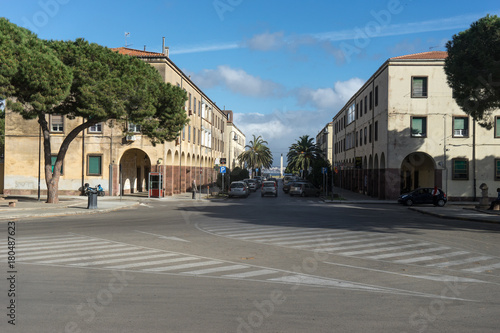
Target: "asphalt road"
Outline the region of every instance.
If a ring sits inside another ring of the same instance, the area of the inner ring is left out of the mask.
[[[246,198],[209,202],[195,200],[174,202],[152,200],[135,208],[100,215],[64,217],[1,224],[2,267],[0,271],[0,303],[4,313],[0,325],[0,332],[497,332],[500,322],[500,226],[470,222],[436,219],[397,205],[327,205],[314,198],[289,197],[280,191],[278,198],[262,197],[257,192]],[[9,258],[8,237],[15,225],[15,258]],[[13,314],[16,326],[9,324]]]

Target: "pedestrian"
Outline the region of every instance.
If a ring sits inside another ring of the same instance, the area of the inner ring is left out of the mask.
[[[497,199],[493,201],[488,209],[489,210],[494,210],[495,206],[500,206],[500,188],[497,188]]]
[[[193,179],[192,184],[192,189],[191,187],[192,195],[192,199],[195,199],[196,191],[197,193],[197,188],[195,179]]]

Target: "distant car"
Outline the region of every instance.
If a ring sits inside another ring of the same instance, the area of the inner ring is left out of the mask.
[[[259,188],[261,187],[263,180],[264,179],[260,176],[255,176],[253,179],[256,181]]]
[[[290,186],[290,190],[289,192],[290,196],[298,195],[303,197],[308,196],[315,196],[319,197],[320,195],[320,189],[316,188],[315,186],[308,182],[295,182]]]
[[[278,196],[278,186],[276,182],[274,181],[265,181],[262,183],[261,192],[261,196],[263,197],[266,195],[272,195],[276,197]]]
[[[229,188],[228,196],[229,198],[234,197],[248,197],[249,193],[249,189],[247,185],[244,181],[235,181],[237,182],[232,182]]]
[[[418,188],[410,192],[400,195],[398,202],[405,205],[410,206],[414,204],[432,204],[436,206],[443,207],[447,202],[447,197],[443,190],[437,187],[437,194],[433,195],[434,188]]]
[[[305,181],[301,181],[296,178],[293,180],[288,180],[286,183],[284,182],[283,188],[282,188],[285,193],[289,193],[290,189],[293,184],[298,182],[303,183],[308,183]]]
[[[249,188],[249,190],[251,190],[255,192],[258,188],[258,185],[256,180],[254,179],[245,179],[244,181],[246,182]]]

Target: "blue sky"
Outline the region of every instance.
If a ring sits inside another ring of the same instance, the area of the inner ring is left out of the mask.
[[[432,50],[445,50],[445,43],[455,34],[468,28],[472,22],[488,14],[500,14],[499,0],[463,1],[395,0],[372,1],[362,0],[343,1],[321,0],[302,1],[294,0],[170,0],[128,1],[64,0],[12,1],[0,0],[1,15],[14,23],[32,30],[42,39],[72,40],[81,37],[93,42],[110,47],[124,46],[126,41],[130,48],[160,52],[163,36],[170,49],[170,58],[221,108],[235,111],[235,123],[246,135],[248,143],[253,134],[262,136],[269,144],[278,166],[280,153],[286,154],[289,146],[303,135],[315,136],[331,119],[364,82],[390,57]]]

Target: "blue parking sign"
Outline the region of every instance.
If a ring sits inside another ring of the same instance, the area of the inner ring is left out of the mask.
[[[225,174],[226,172],[226,167],[225,166],[221,166],[220,169],[220,173]]]

